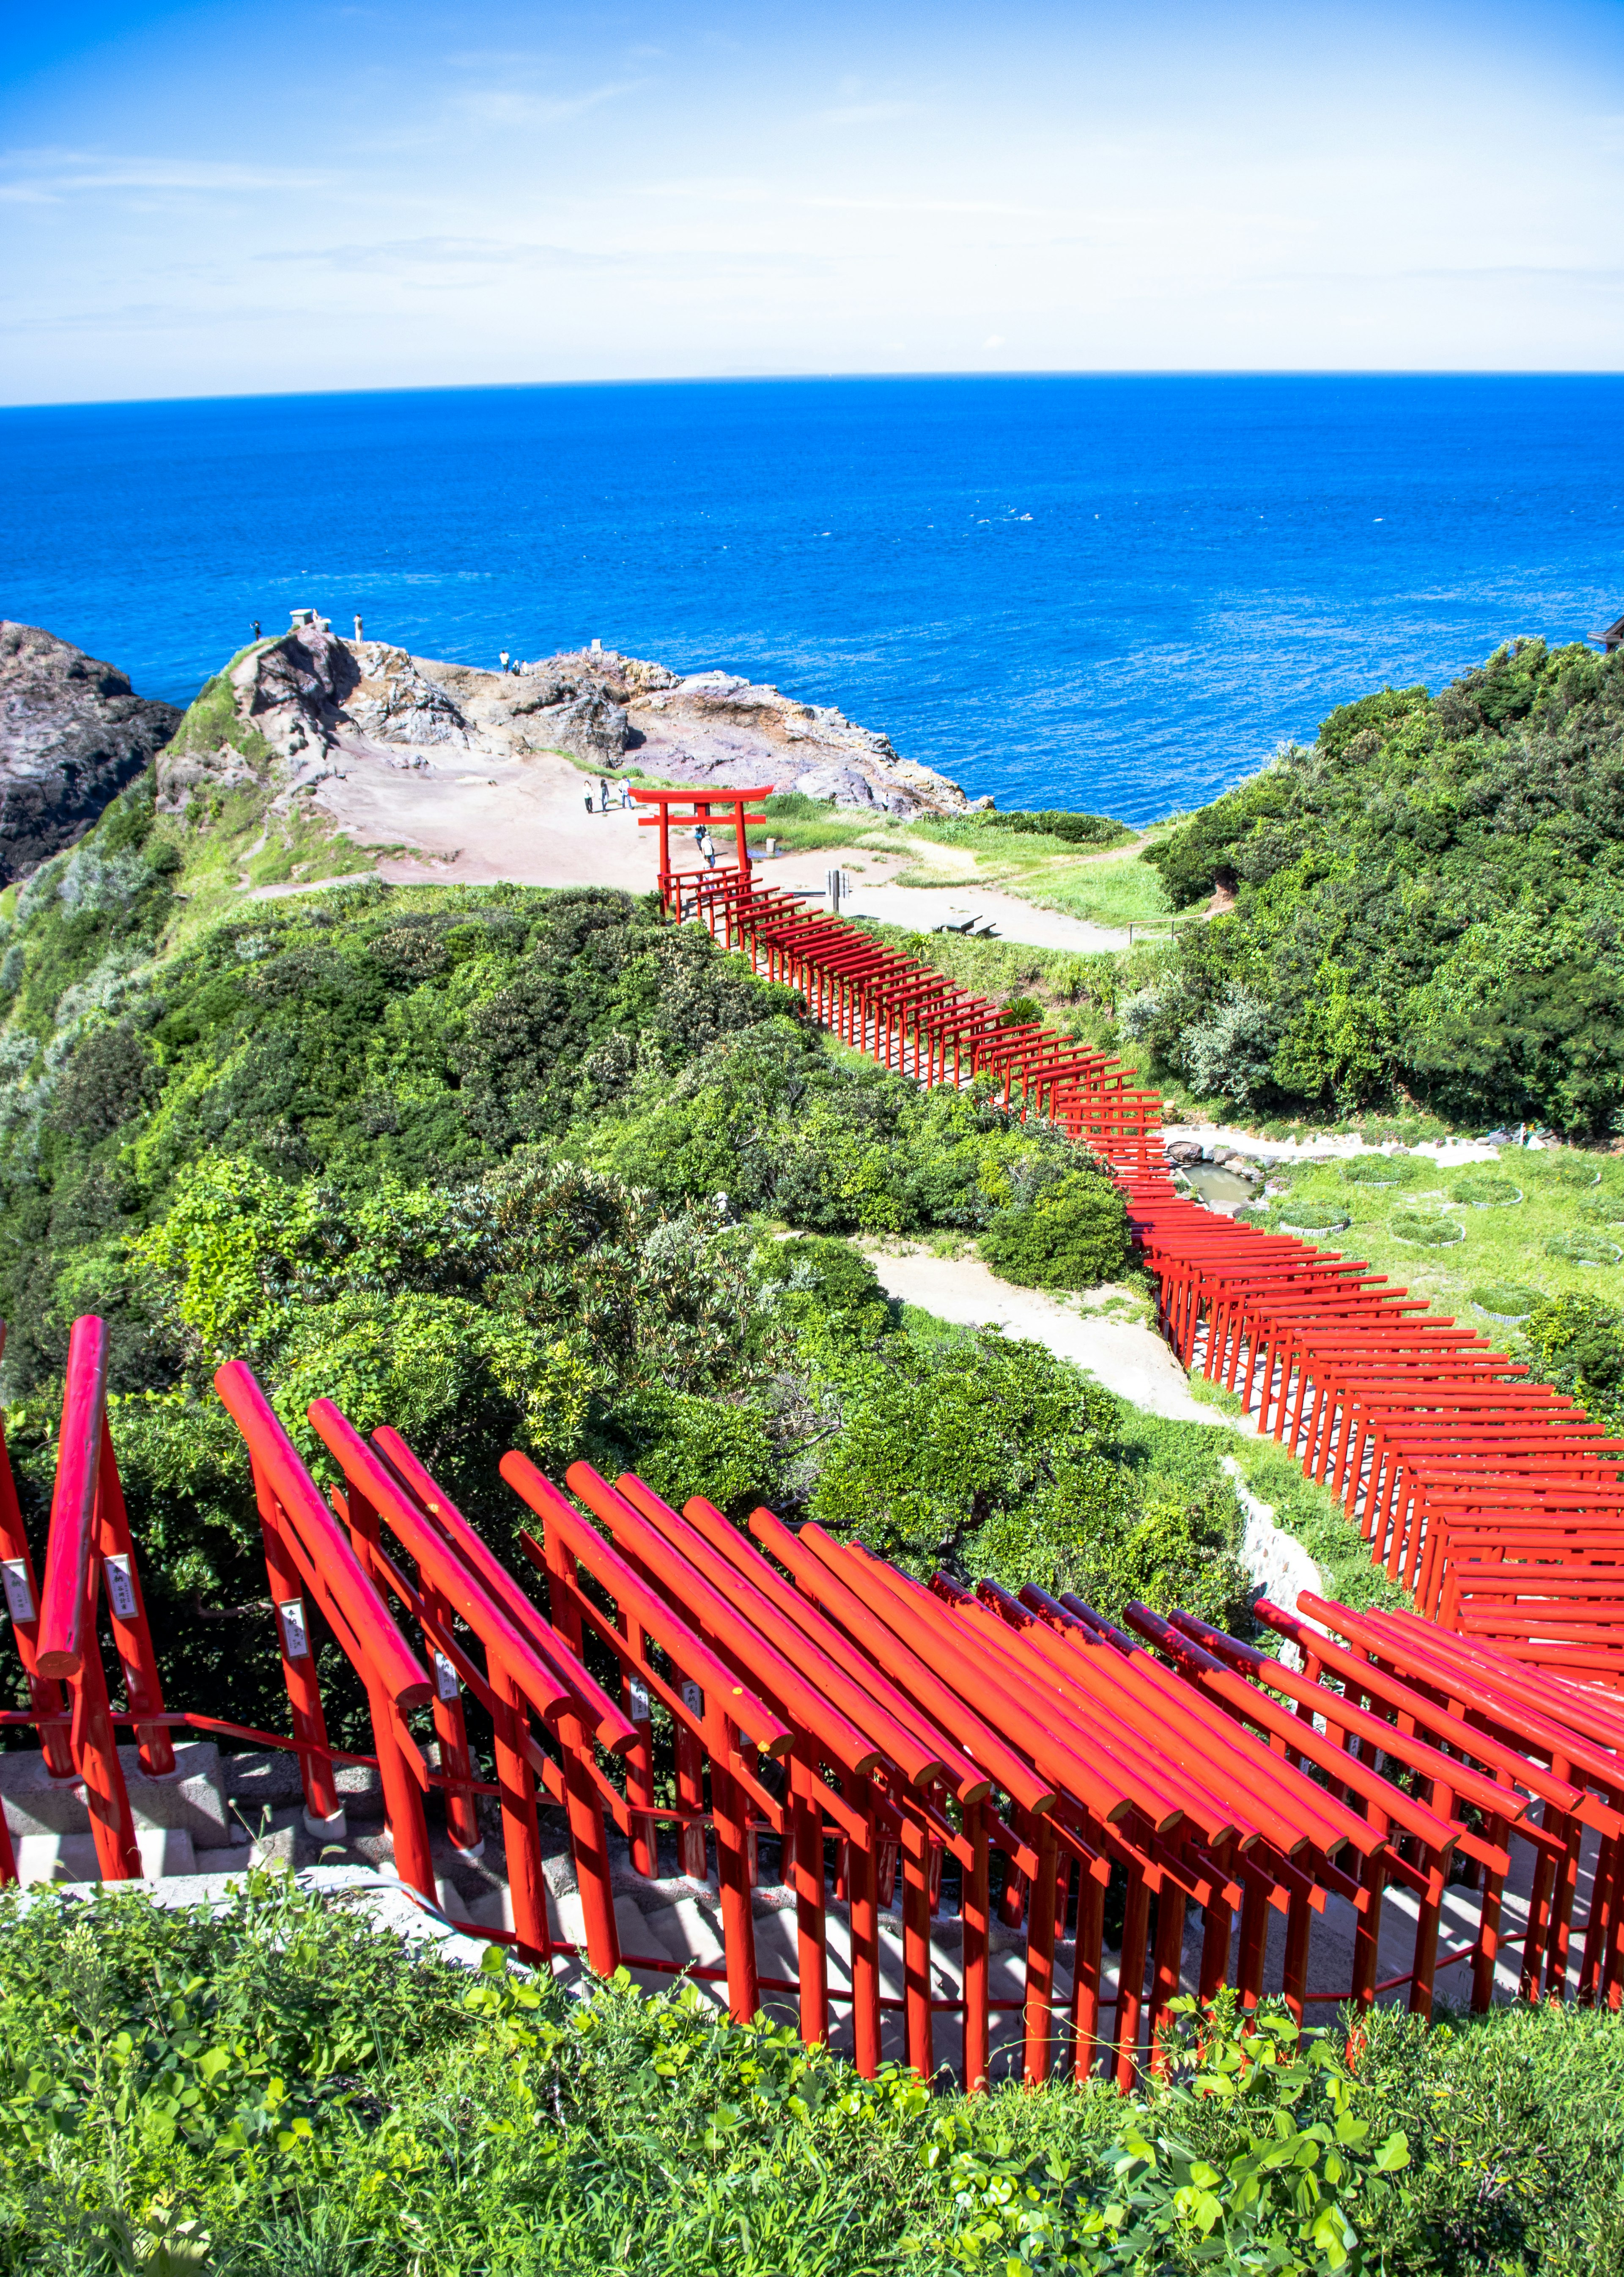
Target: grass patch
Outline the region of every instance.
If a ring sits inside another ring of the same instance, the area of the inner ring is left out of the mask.
[[[1470,1300],[1475,1308],[1498,1320],[1513,1322],[1526,1319],[1540,1301],[1539,1292],[1525,1283],[1486,1283],[1470,1291]]]
[[[1272,1165],[1270,1183],[1287,1187],[1252,1217],[1272,1230],[1304,1222],[1300,1213],[1316,1204],[1334,1207],[1350,1222],[1333,1245],[1426,1298],[1436,1309],[1473,1319],[1479,1290],[1512,1288],[1548,1298],[1583,1294],[1624,1302],[1618,1244],[1581,1208],[1587,1198],[1611,1208],[1615,1195],[1624,1215],[1624,1162],[1560,1150],[1506,1148],[1497,1161],[1449,1172],[1423,1156],[1384,1157],[1384,1172],[1401,1171],[1399,1186],[1375,1185],[1352,1164],[1326,1161]],[[1461,1189],[1478,1190],[1479,1181],[1509,1187],[1523,1196],[1515,1207],[1465,1203]],[[1443,1244],[1427,1238],[1433,1225],[1450,1228]],[[1419,1219],[1428,1230],[1418,1243],[1408,1230]]]
[[[161,1912],[138,1896],[0,1904],[0,1976],[12,2083],[0,2114],[0,2239],[14,2277],[85,2277],[104,2271],[235,2277],[531,2277],[620,2269],[645,2277],[879,2277],[882,2272],[1243,2269],[1329,2267],[1298,2233],[1329,2199],[1293,2187],[1346,2110],[1339,2201],[1354,2231],[1350,2269],[1424,2277],[1474,2270],[1496,2277],[1602,2277],[1618,2266],[1624,2129],[1624,2030],[1612,2012],[1544,2004],[1428,2027],[1391,2008],[1370,2017],[1349,2073],[1339,2027],[1302,2038],[1271,2003],[1248,2041],[1220,2009],[1212,2031],[1180,2020],[1168,2079],[1127,2102],[1100,2083],[1004,2089],[975,2099],[889,2067],[876,2082],[763,2022],[736,2028],[691,1992],[645,1999],[621,1979],[571,2001],[549,1979],[417,1961],[345,1910],[265,1874],[224,1915]],[[1212,2211],[1186,2222],[1177,2198],[1194,2157],[1209,2161]],[[1236,2187],[1266,2144],[1262,2189]],[[1160,2146],[1153,2168],[1133,2151],[1135,2139]]]
[[[1165,922],[1171,928],[1171,906],[1160,873],[1137,856],[1122,858],[1107,856],[1010,880],[1006,889],[1037,905],[1104,925],[1124,927],[1130,924],[1150,925]]]
[[[763,856],[767,836],[771,835],[782,849],[794,852],[867,846],[892,851],[908,826],[901,819],[851,807],[793,792],[773,792],[761,805],[768,822],[747,832],[750,851]]]

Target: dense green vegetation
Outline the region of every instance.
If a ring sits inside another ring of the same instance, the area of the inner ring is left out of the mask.
[[[1433,697],[1423,689],[1388,689],[1333,712],[1311,750],[1294,749],[1170,833],[1148,852],[1180,910],[1203,904],[1221,888],[1234,908],[1180,933],[1162,976],[1123,1008],[1125,1027],[1198,1093],[1256,1114],[1280,1108],[1340,1112],[1413,1100],[1468,1125],[1531,1119],[1575,1135],[1615,1130],[1624,1088],[1624,659],[1527,640],[1506,648]]]
[[[1392,2277],[1578,2277],[1616,2270],[1624,2231],[1624,2030],[1612,2014],[1544,2006],[1430,2030],[1391,2010],[1371,2017],[1347,2065],[1338,2032],[1301,2036],[1278,2014],[1251,2039],[1183,2010],[1170,2034],[1168,2078],[1127,2102],[1104,2086],[1004,2090],[975,2100],[892,2068],[872,2083],[779,2026],[732,2027],[689,1991],[651,1999],[617,1982],[581,2001],[491,1963],[477,1976],[417,1961],[344,1908],[263,1874],[223,1913],[163,1914],[140,1898],[0,1902],[0,2266],[19,2277],[512,2277],[617,2269],[668,2277],[861,2277],[901,2267],[987,2273],[1182,2270],[1386,2273]]]
[[[31,1522],[43,1531],[69,1323],[91,1310],[110,1324],[114,1427],[166,1679],[180,1701],[227,1697],[245,1721],[279,1714],[256,1519],[244,1452],[210,1386],[221,1360],[247,1358],[314,1462],[306,1404],[326,1392],[363,1428],[392,1420],[503,1550],[520,1513],[495,1466],[516,1444],[556,1473],[583,1453],[611,1473],[630,1466],[677,1502],[701,1489],[740,1518],[757,1500],[860,1533],[922,1573],[937,1565],[1084,1587],[1113,1608],[1127,1595],[1179,1593],[1222,1618],[1239,1605],[1233,1494],[1211,1466],[1182,1485],[1126,1441],[1116,1405],[1041,1348],[903,1319],[842,1238],[852,1233],[986,1235],[1074,1285],[1119,1270],[1126,1253],[1120,1199],[1057,1133],[1013,1122],[984,1095],[929,1093],[824,1042],[797,1006],[700,933],[618,893],[357,887],[273,902],[238,902],[224,921],[186,934],[184,894],[200,841],[136,786],[78,848],[34,877],[17,901],[0,963],[0,1296],[9,1432]]]

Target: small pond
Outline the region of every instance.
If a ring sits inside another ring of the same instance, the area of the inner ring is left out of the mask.
[[[1205,1162],[1185,1166],[1185,1174],[1203,1205],[1227,1215],[1238,1205],[1256,1199],[1262,1187],[1220,1165]]]

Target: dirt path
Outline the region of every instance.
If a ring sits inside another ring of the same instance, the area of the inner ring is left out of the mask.
[[[1244,1436],[1255,1436],[1255,1423],[1226,1416],[1192,1397],[1183,1368],[1157,1333],[1138,1322],[1113,1316],[1100,1308],[1115,1291],[1093,1291],[1093,1299],[1063,1298],[1003,1282],[977,1258],[937,1258],[922,1245],[861,1244],[886,1294],[960,1325],[994,1326],[1079,1366],[1108,1390],[1136,1408],[1171,1420],[1227,1426]],[[1300,1589],[1320,1591],[1324,1584],[1319,1567],[1299,1542],[1276,1523],[1273,1508],[1252,1495],[1234,1458],[1224,1458],[1245,1513],[1240,1556],[1247,1573],[1275,1602],[1294,1609]]]
[[[320,785],[319,804],[359,846],[379,849],[376,874],[390,882],[493,882],[501,879],[537,886],[601,885],[641,893],[653,887],[657,864],[656,834],[640,827],[637,811],[618,805],[618,785],[610,777],[610,811],[597,810],[598,781],[560,756],[458,752],[433,757],[423,750],[407,765],[346,752],[340,771]],[[1126,946],[1127,934],[1033,907],[1012,896],[967,884],[942,889],[899,888],[889,881],[917,858],[912,848],[893,854],[854,847],[785,855],[759,865],[757,876],[784,891],[822,897],[830,869],[845,869],[854,890],[842,912],[922,930],[970,918],[994,925],[999,938],[1036,946],[1083,951]],[[679,871],[703,867],[687,834],[678,834],[672,855]]]
[[[941,1258],[919,1245],[863,1245],[885,1293],[949,1321],[968,1326],[994,1325],[1013,1336],[1040,1344],[1058,1356],[1081,1367],[1109,1390],[1141,1409],[1174,1420],[1210,1424],[1226,1420],[1192,1397],[1183,1371],[1165,1342],[1151,1328],[1034,1289],[1021,1288],[998,1278],[978,1258]],[[1113,1292],[1103,1290],[1096,1295],[1107,1299]]]

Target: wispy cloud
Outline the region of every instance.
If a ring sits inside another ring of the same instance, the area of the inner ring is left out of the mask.
[[[166,157],[130,158],[105,154],[56,150],[0,152],[0,196],[13,202],[47,202],[87,193],[118,190],[204,194],[314,189],[326,186],[330,178],[322,171]]]
[[[419,237],[312,248],[295,246],[261,252],[251,256],[256,263],[332,270],[347,273],[421,273],[425,268],[453,270],[460,274],[471,269],[557,268],[595,270],[624,265],[626,257],[558,244],[486,238],[425,235]]]
[[[641,78],[611,82],[573,95],[545,95],[518,88],[491,87],[472,89],[453,97],[453,108],[463,115],[491,126],[558,126],[641,89],[649,81]]]

